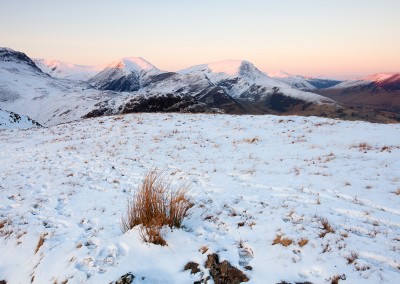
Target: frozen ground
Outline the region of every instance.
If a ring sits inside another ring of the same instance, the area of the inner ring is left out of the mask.
[[[252,283],[303,282],[330,283],[334,277],[341,277],[340,283],[400,283],[400,126],[297,117],[153,114],[137,114],[87,120],[47,128],[24,130],[0,130],[0,279],[12,283],[110,283],[129,271],[136,276],[135,283],[192,283],[201,278],[200,273],[193,275],[182,269],[189,260],[199,263],[205,276],[209,272],[203,267],[208,253],[216,253],[246,273]],[[135,191],[145,172],[154,167],[165,170],[176,183],[184,178],[188,180],[196,197],[196,203],[184,229],[169,232],[166,238],[168,245],[164,247],[142,243],[136,228],[122,235],[119,224],[120,218],[124,213],[127,199]],[[291,244],[285,247],[280,243],[272,245],[277,236]],[[245,271],[244,266],[251,266],[253,270]]]

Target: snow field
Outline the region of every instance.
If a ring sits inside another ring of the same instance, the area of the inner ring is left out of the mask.
[[[400,126],[299,117],[160,114],[135,114],[86,120],[41,129],[19,130],[0,130],[1,151],[0,157],[0,279],[13,283],[104,283],[114,281],[129,271],[136,276],[135,283],[192,283],[209,274],[203,266],[208,253],[216,253],[246,273],[252,283],[302,282],[329,283],[335,277],[345,275],[347,283],[397,283],[400,279],[399,251],[400,247]],[[141,243],[137,228],[122,235],[119,222],[126,209],[126,201],[135,191],[145,173],[155,167],[167,171],[174,182],[189,180],[196,203],[183,229],[171,231],[166,237],[167,247]],[[191,275],[182,268],[189,260],[199,263],[203,274]],[[289,241],[288,247],[284,242],[273,245],[278,236]],[[251,266],[253,270],[245,270],[244,266]]]

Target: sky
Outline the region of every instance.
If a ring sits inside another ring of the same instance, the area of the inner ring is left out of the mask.
[[[383,72],[400,72],[400,0],[200,0],[114,0],[70,0],[66,1],[44,0],[0,0],[0,45],[24,52],[30,57],[52,59],[83,65],[106,65],[123,57],[141,56],[162,70],[175,71],[194,65],[228,59],[241,59],[250,61],[263,71],[283,70],[295,74],[343,79]]]

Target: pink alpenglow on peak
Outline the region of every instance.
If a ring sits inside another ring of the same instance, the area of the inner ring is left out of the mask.
[[[140,57],[125,57],[108,65],[107,68],[115,68],[122,69],[127,72],[138,72],[143,71],[158,70],[156,67],[149,62],[144,59]]]
[[[400,79],[400,74],[398,73],[378,73],[380,74],[375,74],[360,78],[359,80],[374,82],[378,83],[390,79]]]

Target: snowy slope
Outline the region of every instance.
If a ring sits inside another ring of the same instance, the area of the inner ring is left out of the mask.
[[[242,113],[241,107],[219,88],[210,83],[204,76],[181,75],[176,73],[160,71],[144,60],[139,58],[128,58],[117,64],[111,65],[115,67],[113,71],[107,69],[100,73],[96,78],[106,74],[108,79],[116,79],[107,82],[106,84],[131,87],[136,83],[140,86],[140,90],[128,93],[116,88],[118,92],[107,90],[99,90],[87,83],[55,78],[42,72],[29,57],[22,53],[7,49],[0,49],[0,107],[17,113],[27,115],[45,126],[76,120],[83,118],[111,114],[134,112],[174,111],[207,112],[223,112]]]
[[[301,117],[152,114],[137,114],[93,119],[47,128],[16,131],[3,130],[0,136],[2,148],[0,152],[0,279],[11,283],[110,283],[129,271],[136,276],[134,283],[192,283],[210,275],[204,264],[209,253],[215,253],[246,273],[252,283],[310,282],[315,283],[331,283],[335,277],[346,277],[345,283],[399,283],[400,189],[400,124],[386,125]],[[119,221],[126,208],[126,200],[135,191],[145,172],[154,167],[164,169],[176,184],[185,178],[192,187],[196,201],[184,229],[168,231],[166,238],[168,246],[147,245],[140,240],[137,227],[122,235]],[[197,262],[202,272],[194,275],[182,269],[188,261]],[[278,235],[288,239],[289,245],[273,244]],[[330,233],[323,228],[325,218],[330,226]]]
[[[29,57],[22,53],[5,48],[0,48],[0,108],[8,110],[22,115],[26,115],[43,125],[52,125],[79,119],[94,109],[98,109],[102,105],[111,107],[119,105],[127,96],[122,93],[105,92],[94,89],[89,85],[85,83],[74,82],[69,80],[53,78],[41,71]]]
[[[281,70],[277,71],[275,71],[267,72],[267,75],[272,78],[274,78],[278,80],[288,84],[289,85],[293,88],[300,90],[312,90],[316,89],[316,87],[309,83],[303,76],[293,75]]]
[[[393,90],[400,90],[400,73],[378,73],[380,74],[375,74],[363,77],[353,80],[349,80],[332,87],[330,89],[343,89],[359,87],[371,85],[369,86],[374,87],[378,86],[384,89]]]
[[[109,65],[101,72],[89,80],[89,83],[100,89],[118,91],[125,91],[129,92],[138,91],[145,80],[150,76],[162,73],[163,72],[159,70],[149,62],[140,57],[128,57],[114,62]]]
[[[182,74],[204,74],[212,83],[217,85],[224,89],[232,98],[242,99],[252,101],[258,101],[262,98],[270,96],[274,89],[278,88],[280,92],[287,96],[309,102],[318,103],[331,103],[332,101],[321,96],[312,93],[304,92],[294,89],[287,84],[276,79],[271,78],[259,70],[251,63],[247,61],[237,60],[227,60],[206,64],[198,65],[179,71]]]
[[[41,126],[38,123],[26,116],[22,115],[22,116],[12,112],[6,111],[0,109],[0,129],[4,129],[17,128],[26,129]]]
[[[53,77],[79,81],[86,81],[88,80],[103,70],[106,66],[90,66],[78,65],[64,62],[56,60],[38,59],[33,59],[37,67],[42,70],[42,72],[46,73]]]
[[[194,96],[214,85],[201,74],[193,75],[180,74],[173,72],[162,71],[144,59],[139,57],[127,57],[112,63],[101,72],[88,81],[94,86],[100,89],[105,90],[136,92],[140,94],[160,94],[173,93],[188,94]]]

